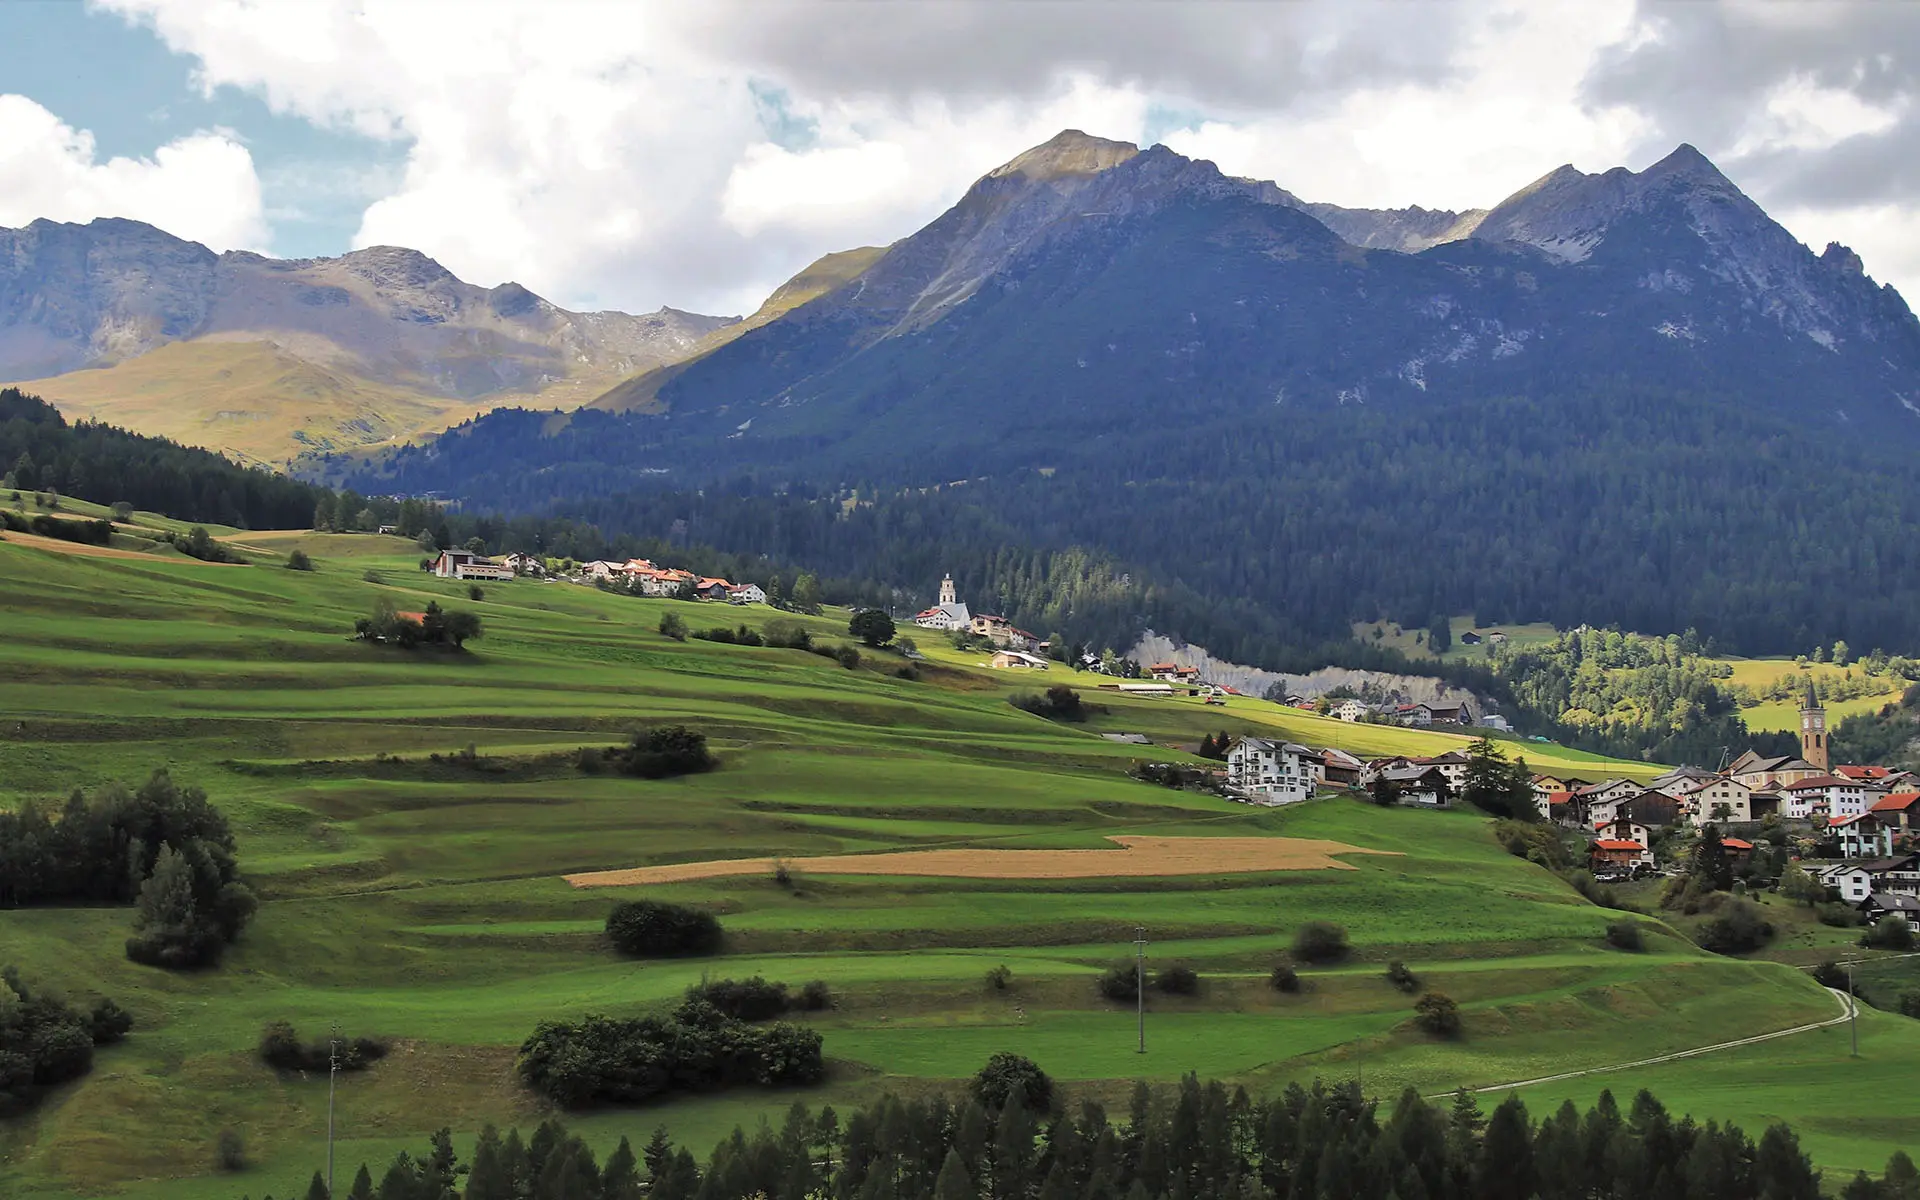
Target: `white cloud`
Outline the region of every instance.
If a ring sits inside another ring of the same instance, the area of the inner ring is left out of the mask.
[[[92,134],[66,126],[56,115],[24,96],[0,93],[0,225],[21,226],[36,218],[82,223],[99,217],[123,217],[141,220],[218,250],[263,248],[268,242],[259,183],[249,151],[225,132],[202,132],[159,147],[151,158],[114,157],[100,162]]]
[[[1588,170],[1648,163],[1684,138],[1719,158],[1763,202],[1796,207],[1796,230],[1824,212],[1891,245],[1910,206],[1887,191],[1904,187],[1920,156],[1880,153],[1909,122],[1900,6],[1852,5],[1831,22],[1827,6],[1480,0],[1416,5],[1343,0],[1274,4],[1057,3],[771,4],[746,0],[651,5],[493,0],[458,6],[397,0],[95,0],[153,28],[170,46],[196,59],[201,86],[246,88],[281,112],[405,145],[405,169],[365,210],[355,242],[414,245],[478,284],[515,279],[566,305],[746,311],[785,277],[824,251],[897,239],[938,214],[978,175],[1067,126],[1129,140],[1175,125],[1163,141],[1236,173],[1272,179],[1306,198],[1357,206],[1484,207],[1565,161]],[[1822,182],[1781,164],[1850,153],[1829,178],[1858,180],[1854,194],[1811,195]],[[1880,261],[1862,238],[1870,270],[1911,279],[1899,246]]]

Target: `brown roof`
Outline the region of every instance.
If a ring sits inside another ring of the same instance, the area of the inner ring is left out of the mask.
[[[1892,794],[1882,798],[1870,807],[1870,811],[1905,811],[1920,801],[1920,792],[1904,792]]]

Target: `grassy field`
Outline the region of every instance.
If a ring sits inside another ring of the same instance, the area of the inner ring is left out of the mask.
[[[1472,615],[1449,618],[1453,646],[1441,658],[1452,660],[1484,659],[1492,643],[1484,639],[1493,633],[1504,634],[1509,645],[1516,648],[1548,642],[1558,633],[1550,623],[1539,623],[1478,625]],[[1414,658],[1436,658],[1427,642],[1425,629],[1407,629],[1392,621],[1357,622],[1352,626],[1354,637],[1364,642],[1395,650]],[[1462,636],[1470,632],[1478,633],[1483,640],[1477,644],[1463,643]]]
[[[1467,744],[1459,735],[1342,723],[1249,699],[1218,707],[1101,692],[1092,676],[1010,677],[926,634],[920,679],[898,678],[902,657],[874,652],[857,671],[805,652],[669,641],[653,631],[666,610],[696,628],[780,618],[771,610],[637,600],[558,583],[486,584],[484,600],[417,570],[418,550],[397,538],[223,533],[259,554],[256,566],[215,568],[168,553],[106,560],[0,541],[0,806],[165,768],[206,790],[232,819],[261,913],[218,971],[174,976],[125,961],[126,909],[56,908],[0,912],[0,956],[74,997],[109,994],[136,1014],[136,1034],[28,1117],[0,1125],[0,1194],[14,1199],[117,1195],[190,1200],[301,1193],[322,1152],[326,1080],[275,1075],[252,1052],[266,1021],[398,1039],[391,1058],[340,1083],[341,1164],[382,1163],[444,1123],[467,1145],[484,1122],[533,1124],[549,1110],[514,1081],[513,1050],[540,1019],[663,1008],[704,975],[828,981],[836,1007],[814,1017],[832,1067],[826,1084],[803,1092],[733,1092],[574,1118],[600,1145],[662,1125],[702,1152],[729,1129],[802,1100],[847,1107],[881,1091],[951,1086],[998,1049],[1027,1053],[1078,1092],[1117,1098],[1136,1077],[1171,1081],[1190,1070],[1271,1088],[1293,1079],[1361,1074],[1370,1089],[1479,1087],[1797,1025],[1832,1012],[1833,999],[1790,965],[1714,959],[1657,927],[1642,955],[1605,948],[1608,917],[1548,873],[1502,852],[1476,815],[1383,810],[1342,796],[1274,812],[1133,782],[1127,764],[1182,752],[1115,743],[1101,732],[1140,732],[1170,747],[1225,727],[1372,753],[1438,751]],[[1352,869],[1151,878],[995,880],[809,875],[784,888],[769,874],[619,889],[574,890],[563,873],[711,859],[953,847],[1100,848],[1122,835],[1315,837],[1394,854],[1347,856]],[[1897,1113],[1864,1133],[1841,1124],[1843,1086],[1859,1069],[1826,1033],[1646,1076],[1678,1108],[1756,1123],[1765,1112],[1805,1112],[1810,1147],[1831,1166],[1878,1165],[1893,1144],[1920,1145],[1920,1118]],[[726,954],[710,961],[641,963],[614,957],[598,931],[614,900],[646,894],[712,907],[727,926]],[[656,782],[578,772],[574,752],[654,722],[688,722],[708,732],[723,761],[713,774]],[[468,655],[412,654],[348,641],[352,621],[383,598],[404,610],[435,600],[479,613],[487,632]],[[1146,929],[1152,963],[1191,962],[1205,978],[1200,996],[1152,1000],[1146,1055],[1135,1054],[1133,1014],[1096,998],[1096,974],[1130,951],[1135,928]],[[1311,917],[1339,920],[1355,940],[1353,962],[1306,973],[1302,995],[1275,994],[1265,979],[1294,929]],[[1380,977],[1396,957],[1464,1006],[1467,1037],[1434,1044],[1408,1026],[1409,1000]],[[1049,724],[1005,703],[1012,691],[1065,680],[1106,709],[1080,727]],[[1870,1018],[1876,1072],[1920,1068],[1920,1022]],[[1530,763],[1596,777],[1658,770],[1527,742]],[[228,1127],[243,1134],[252,1166],[233,1176],[214,1172],[215,1138]],[[1601,1083],[1577,1079],[1527,1098],[1588,1097]],[[806,620],[823,640],[844,640],[844,612]],[[312,574],[276,566],[297,545],[318,561]],[[1817,1084],[1826,1107],[1791,1108],[1791,1097]],[[1014,986],[990,992],[983,973],[1004,963]]]

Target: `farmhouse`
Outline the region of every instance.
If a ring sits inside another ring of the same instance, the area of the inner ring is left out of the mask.
[[[1601,838],[1592,844],[1591,856],[1595,865],[1604,864],[1629,868],[1654,865],[1651,849],[1638,842],[1626,839]]]
[[[1468,755],[1460,751],[1450,751],[1441,755],[1429,757],[1412,759],[1411,765],[1438,768],[1452,790],[1457,791],[1464,786],[1470,762]]]
[[[506,581],[514,578],[514,572],[511,567],[475,553],[465,551],[443,550],[435,560],[432,569],[434,574],[442,578],[495,580]]]
[[[1377,773],[1373,786],[1377,788],[1391,788],[1397,791],[1399,804],[1423,807],[1443,808],[1450,807],[1453,791],[1441,768],[1425,765],[1411,764],[1404,766],[1391,767]]]
[[[1348,698],[1336,705],[1330,710],[1330,714],[1342,721],[1351,723],[1363,720],[1372,710],[1368,705],[1358,699]]]
[[[1860,911],[1870,922],[1879,920],[1883,916],[1894,914],[1904,917],[1910,925],[1920,926],[1920,897],[1896,893],[1871,892],[1858,906]]]
[[[995,651],[991,659],[991,666],[996,669],[1010,669],[1049,670],[1049,660],[1022,651],[1007,649]]]
[[[506,556],[501,562],[517,575],[543,577],[546,573],[544,564],[538,556],[522,553],[514,553]]]
[[[1892,830],[1869,813],[1829,817],[1827,834],[1838,843],[1842,855],[1847,858],[1882,857],[1892,855]]]
[[[1229,750],[1227,758],[1227,783],[1230,789],[1242,794],[1253,803],[1275,805],[1304,801],[1315,796],[1319,755],[1305,746],[1244,736]]]
[[[1344,786],[1357,786],[1365,767],[1364,763],[1352,755],[1334,748],[1326,748],[1320,755],[1318,778],[1323,783]]]
[[[1713,776],[1677,790],[1677,798],[1685,815],[1696,824],[1712,821],[1749,822],[1755,819],[1752,806],[1754,790],[1736,780]]]
[[[1870,810],[1875,817],[1884,823],[1891,829],[1908,836],[1920,834],[1920,792],[1909,791],[1887,795],[1876,802]]]
[[[759,585],[750,583],[733,585],[728,591],[727,599],[730,603],[742,605],[753,604],[763,604],[767,602],[767,595]]]
[[[1200,673],[1198,667],[1190,667],[1169,663],[1155,663],[1149,669],[1148,674],[1156,680],[1180,684],[1193,684],[1199,682]]]

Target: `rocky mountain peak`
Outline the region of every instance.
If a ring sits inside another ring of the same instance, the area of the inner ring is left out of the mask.
[[[1042,144],[1026,151],[988,174],[988,178],[1019,176],[1037,182],[1069,177],[1094,175],[1126,162],[1140,154],[1140,148],[1130,143],[1098,138],[1076,129],[1067,129]]]
[[[435,260],[419,251],[403,247],[380,245],[350,252],[336,260],[341,268],[383,288],[426,288],[458,281],[452,273]]]

